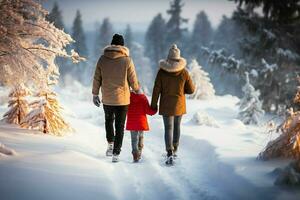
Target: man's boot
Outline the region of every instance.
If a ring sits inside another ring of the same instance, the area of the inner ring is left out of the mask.
[[[113,156],[113,142],[109,143],[108,142],[108,146],[106,152],[106,156]]]

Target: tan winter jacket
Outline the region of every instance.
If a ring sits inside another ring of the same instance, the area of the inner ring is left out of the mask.
[[[116,45],[112,45],[104,48],[104,53],[99,59],[96,68],[94,76],[92,93],[95,95],[99,95],[99,90],[101,86],[102,99],[102,103],[106,105],[120,106],[121,105],[130,105],[130,87],[134,90],[138,90],[139,88],[137,77],[132,59],[129,56],[129,49],[123,46]]]
[[[155,84],[153,90],[151,106],[154,109],[156,109],[159,98],[160,98],[159,109],[159,114],[166,116],[180,116],[186,113],[186,105],[185,94],[192,94],[195,89],[194,85],[189,75],[189,74],[185,68],[186,64],[186,59],[182,58],[177,61],[171,60],[164,60],[160,61],[160,69],[156,77]]]

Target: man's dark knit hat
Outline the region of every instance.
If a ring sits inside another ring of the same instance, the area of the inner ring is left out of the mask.
[[[119,45],[124,46],[124,40],[123,36],[118,34],[114,34],[113,39],[112,37],[111,45]]]

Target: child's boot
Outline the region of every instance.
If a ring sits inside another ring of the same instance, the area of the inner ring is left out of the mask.
[[[144,136],[143,135],[139,137],[138,148],[140,152],[141,155],[144,145]]]
[[[139,161],[141,157],[140,158],[140,153],[138,152],[134,152],[132,153],[133,157],[133,161],[135,162],[139,162]]]
[[[173,144],[173,150],[174,148],[173,153],[174,158],[178,157],[177,156],[178,146],[178,144]]]

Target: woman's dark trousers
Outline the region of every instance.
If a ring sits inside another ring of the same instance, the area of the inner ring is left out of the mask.
[[[183,116],[163,116],[164,125],[165,131],[165,142],[166,150],[168,154],[168,156],[172,155],[174,150],[177,151],[178,145],[179,145],[180,133],[180,125],[182,117]]]

